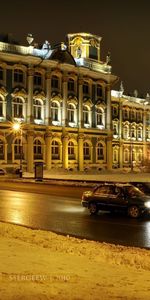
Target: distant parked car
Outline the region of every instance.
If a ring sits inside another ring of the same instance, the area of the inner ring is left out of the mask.
[[[129,216],[133,218],[137,218],[143,214],[144,212],[146,213],[150,213],[150,196],[145,195],[144,193],[137,188],[130,184],[118,183],[104,183],[106,184],[101,184],[95,188],[91,191],[87,191],[83,192],[82,199],[81,203],[83,207],[87,207],[89,210],[91,214],[97,214],[99,210],[106,211],[114,212],[115,211],[122,211],[126,212]]]
[[[4,169],[0,168],[0,175],[5,175],[6,173],[6,171]]]

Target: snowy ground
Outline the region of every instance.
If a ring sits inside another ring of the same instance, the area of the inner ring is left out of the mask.
[[[73,238],[68,236],[64,237],[47,231],[34,230],[19,226],[10,224],[0,223],[0,300],[46,300],[50,299],[57,300],[98,300],[123,299],[150,300],[150,251],[143,249],[118,246]]]

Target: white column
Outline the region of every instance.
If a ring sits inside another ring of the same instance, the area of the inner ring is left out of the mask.
[[[29,68],[28,71],[28,97],[27,112],[27,123],[33,122],[34,117],[33,110],[33,82],[34,70],[33,68]]]
[[[50,124],[50,107],[51,91],[51,73],[49,69],[46,74],[46,97],[45,112],[45,124],[48,125]]]
[[[79,99],[78,114],[78,126],[79,128],[83,127],[83,104],[82,106],[83,102],[83,79],[79,79]]]
[[[50,132],[47,132],[46,135],[46,169],[49,170],[51,169],[51,155],[52,157],[51,150],[52,135]]]
[[[68,80],[67,76],[64,76],[63,79],[63,97],[62,112],[62,126],[64,126],[64,128],[67,124],[67,97],[68,99],[67,95],[68,97],[67,93],[68,89],[67,84],[68,86]]]
[[[63,138],[63,167],[64,169],[68,169],[68,138],[69,138],[67,134],[65,134]]]
[[[106,128],[109,130],[111,130],[112,125],[111,114],[111,86],[109,85],[107,85],[107,92],[106,90],[107,96],[107,106],[106,121]]]
[[[34,131],[28,131],[27,134],[27,172],[33,172],[34,170],[34,158],[33,147],[33,143]]]
[[[83,139],[84,135],[83,134],[79,134],[78,141],[78,157],[79,171],[83,171],[84,170],[84,166],[83,151]]]
[[[107,139],[107,169],[110,170],[112,169],[112,153],[113,155],[112,150],[112,136],[108,136]]]

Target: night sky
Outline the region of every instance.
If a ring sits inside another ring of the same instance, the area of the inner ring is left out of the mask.
[[[55,1],[47,0],[38,1],[32,0],[14,0],[10,1],[6,0],[1,4],[0,33],[7,33],[12,34],[13,38],[21,42],[22,44],[27,45],[26,36],[28,33],[32,33],[35,39],[34,41],[40,44],[47,40],[53,45],[61,41],[65,41],[66,33],[87,32],[98,35],[102,37],[101,46],[101,60],[104,61],[109,50],[111,53],[111,57],[112,73],[118,76],[123,83],[126,94],[133,94],[134,89],[137,89],[139,98],[142,94],[145,98],[147,92],[150,93],[150,15],[150,4],[148,0],[139,1],[129,0],[124,1],[98,0],[79,0],[74,1],[64,0]],[[115,90],[119,87],[120,83],[114,87]]]

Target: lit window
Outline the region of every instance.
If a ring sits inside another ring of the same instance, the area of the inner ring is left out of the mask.
[[[83,120],[84,124],[89,124],[89,114],[90,112],[88,107],[86,106],[84,106],[83,109]]]
[[[14,157],[15,159],[19,159],[23,158],[23,152],[22,154],[23,149],[21,144],[21,140],[22,139],[18,138],[15,140],[14,147]]]
[[[100,126],[104,125],[103,122],[103,114],[104,114],[102,109],[98,108],[96,112],[96,117],[97,125],[101,125]]]
[[[75,154],[74,143],[70,141],[68,144],[68,159],[70,160],[75,159]]]
[[[41,119],[42,111],[42,105],[40,100],[34,100],[34,119]]]
[[[51,105],[51,109],[52,121],[58,121],[59,109],[58,103],[54,102],[52,102]]]
[[[21,99],[17,97],[18,98],[14,98],[13,101],[13,114],[14,118],[23,118],[23,103],[22,99]]]
[[[55,159],[57,160],[60,159],[60,155],[59,144],[58,142],[54,140],[53,142],[52,140],[52,160],[56,160]]]
[[[73,104],[69,104],[68,107],[68,122],[73,123],[75,122],[75,106]]]
[[[126,149],[124,151],[124,162],[127,163],[129,162],[129,151],[130,150]]]
[[[42,145],[40,140],[36,139],[34,142],[34,159],[42,159],[43,158],[42,149]]]
[[[142,128],[141,127],[137,129],[137,137],[138,139],[142,139]]]
[[[98,143],[97,146],[97,160],[104,160],[104,147],[102,143]]]
[[[132,138],[136,138],[136,131],[135,127],[131,127],[130,137]]]
[[[114,133],[112,134],[117,135],[118,135],[118,124],[114,123],[113,124],[113,129]]]
[[[116,163],[118,162],[118,149],[113,149],[113,162]]]
[[[86,142],[84,142],[83,148],[84,160],[90,160],[91,156],[90,158],[91,154],[90,148],[91,148],[89,144]]]
[[[129,137],[129,125],[128,127],[127,125],[123,127],[123,137],[124,139],[128,139]]]

